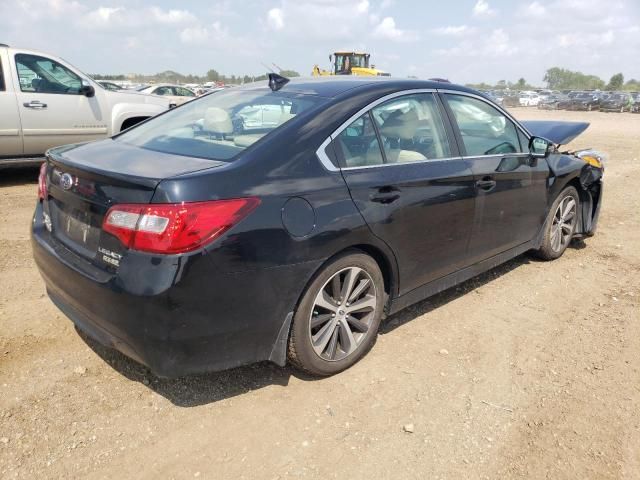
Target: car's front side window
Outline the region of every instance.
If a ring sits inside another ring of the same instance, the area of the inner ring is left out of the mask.
[[[177,95],[181,96],[194,97],[195,95],[194,93],[189,90],[185,88],[179,87],[175,87],[175,92],[176,90]]]
[[[526,148],[521,148],[516,126],[506,115],[484,101],[468,96],[447,93],[446,97],[460,132],[467,156],[482,156],[526,152]]]
[[[157,87],[152,93],[156,95],[165,96],[169,96],[173,95],[172,89],[169,87]]]
[[[59,94],[79,94],[82,87],[82,81],[79,76],[59,63],[47,58],[34,55],[24,54],[16,54],[15,59],[21,91],[26,92],[48,93]]]
[[[390,100],[372,109],[372,115],[379,131],[387,163],[400,163],[425,160],[447,158],[451,156],[449,144],[439,110],[433,94],[424,93],[404,96]]]

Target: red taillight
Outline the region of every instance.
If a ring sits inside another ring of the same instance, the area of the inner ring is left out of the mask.
[[[47,196],[46,174],[47,164],[45,161],[40,168],[38,180],[38,198],[43,201]]]
[[[244,218],[260,204],[259,198],[246,198],[202,202],[167,204],[129,204],[115,205],[108,211],[102,226],[103,230],[117,237],[126,247],[140,251],[169,254],[182,253],[194,250],[212,241]]]

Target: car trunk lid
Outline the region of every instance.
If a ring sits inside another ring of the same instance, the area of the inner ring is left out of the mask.
[[[142,204],[150,203],[157,185],[164,179],[204,169],[220,166],[223,162],[174,155],[147,150],[111,140],[87,144],[67,146],[50,150],[47,155],[47,193],[44,203],[45,223],[51,231],[51,235],[69,249],[97,266],[107,269],[117,268],[126,249],[116,238],[102,230],[102,224],[107,211],[114,205],[125,203]]]

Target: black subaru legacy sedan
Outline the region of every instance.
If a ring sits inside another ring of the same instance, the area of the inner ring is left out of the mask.
[[[486,97],[464,87],[436,82],[370,78],[286,79],[272,75],[270,82],[225,90],[187,103],[104,141],[50,149],[39,177],[39,195],[32,226],[33,253],[51,299],[84,333],[144,364],[161,377],[224,369],[263,360],[294,365],[314,375],[331,375],[353,365],[372,347],[382,318],[532,249],[545,260],[559,258],[574,237],[591,235],[595,230],[602,197],[602,157],[595,151],[562,152],[558,147],[578,136],[589,124],[549,122],[520,123]]]

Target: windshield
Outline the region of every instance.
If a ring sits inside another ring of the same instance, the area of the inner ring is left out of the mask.
[[[166,153],[217,160],[229,160],[260,139],[301,113],[324,102],[322,97],[281,93],[260,88],[248,90],[244,89],[230,89],[202,97],[174,110],[146,122],[118,136],[115,140],[143,148]]]

